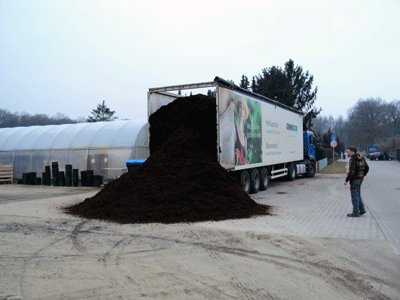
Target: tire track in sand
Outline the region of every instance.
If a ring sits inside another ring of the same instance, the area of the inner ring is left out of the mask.
[[[261,236],[268,242],[281,249],[288,254],[284,255],[275,255],[242,248],[220,245],[221,238],[216,235],[212,230],[202,230],[201,235],[204,243],[203,245],[225,276],[230,277],[233,285],[240,295],[240,299],[259,299],[268,295],[273,299],[273,295],[269,295],[268,291],[260,289],[260,282],[254,281],[254,278],[262,278],[261,274],[255,275],[258,269],[268,269],[268,265],[272,265],[282,270],[286,270],[290,277],[311,278],[311,281],[322,281],[331,288],[345,297],[356,294],[360,294],[377,299],[391,299],[371,285],[371,281],[378,283],[382,281],[379,278],[365,274],[359,274],[351,270],[344,267],[337,267],[333,265],[325,260],[315,261],[307,259],[307,257],[313,257],[320,251],[326,251],[326,249],[320,249],[316,248],[310,249],[311,253],[303,253],[304,249],[299,249],[297,240],[292,240],[282,237],[275,241],[269,237]],[[311,288],[304,288],[304,284],[289,283],[295,285],[305,293],[314,296],[319,293]],[[252,266],[252,273],[248,272],[250,266]],[[232,260],[232,256],[237,257]],[[385,283],[391,286],[391,283]],[[325,296],[321,293],[321,297]]]

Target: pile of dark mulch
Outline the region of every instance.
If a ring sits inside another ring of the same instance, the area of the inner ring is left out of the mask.
[[[211,221],[246,218],[253,216],[268,214],[269,206],[258,204],[247,195],[232,176],[217,163],[216,142],[216,109],[215,98],[199,95],[189,97],[179,98],[170,104],[161,108],[150,117],[150,147],[151,155],[142,166],[138,167],[105,186],[98,194],[76,205],[66,208],[67,212],[84,218],[105,220],[121,223],[169,223]]]

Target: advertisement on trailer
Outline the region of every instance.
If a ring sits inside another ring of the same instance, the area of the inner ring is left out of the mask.
[[[219,109],[220,143],[221,150],[220,157],[220,162],[222,166],[228,169],[239,169],[246,168],[250,165],[255,167],[259,165],[272,164],[301,160],[303,156],[303,149],[302,116],[299,114],[268,102],[262,101],[241,93],[224,88],[218,86]]]

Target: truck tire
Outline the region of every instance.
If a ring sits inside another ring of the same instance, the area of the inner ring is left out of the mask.
[[[314,162],[310,162],[310,168],[309,177],[314,177],[314,176],[316,172],[316,164]]]
[[[294,181],[296,178],[296,165],[295,163],[291,163],[288,169],[288,173],[287,177],[290,181]]]
[[[255,168],[250,171],[251,176],[250,189],[250,193],[254,193],[252,194],[258,193],[258,192],[260,188],[260,174],[257,168]]]
[[[267,168],[266,167],[262,167],[261,169],[260,167],[260,190],[266,190],[268,188],[269,182],[269,173]]]
[[[246,170],[242,170],[240,176],[240,184],[246,193],[248,194],[250,193],[251,181],[250,175],[248,171]]]
[[[310,178],[314,177],[314,176],[316,172],[316,166],[314,162],[310,161],[308,163],[308,167],[309,169],[307,173],[306,172],[305,177]]]

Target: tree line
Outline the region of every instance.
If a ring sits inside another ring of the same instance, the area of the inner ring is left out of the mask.
[[[366,99],[359,99],[357,103],[347,111],[347,118],[340,116],[336,119],[331,116],[317,117],[314,121],[313,130],[317,137],[318,142],[325,146],[329,135],[336,135],[341,138],[342,148],[352,145],[364,151],[371,145],[379,145],[382,150],[391,150],[400,148],[400,100],[394,100],[388,103],[380,98],[368,98]]]
[[[97,108],[92,110],[91,115],[86,119],[81,117],[75,120],[70,119],[69,117],[62,113],[57,113],[55,116],[51,117],[45,114],[39,114],[31,115],[25,112],[21,113],[16,112],[12,114],[9,110],[0,109],[0,128],[34,126],[53,125],[70,124],[87,122],[110,121],[118,119],[114,115],[116,111],[111,111],[107,106],[104,101],[100,104],[98,104]]]

